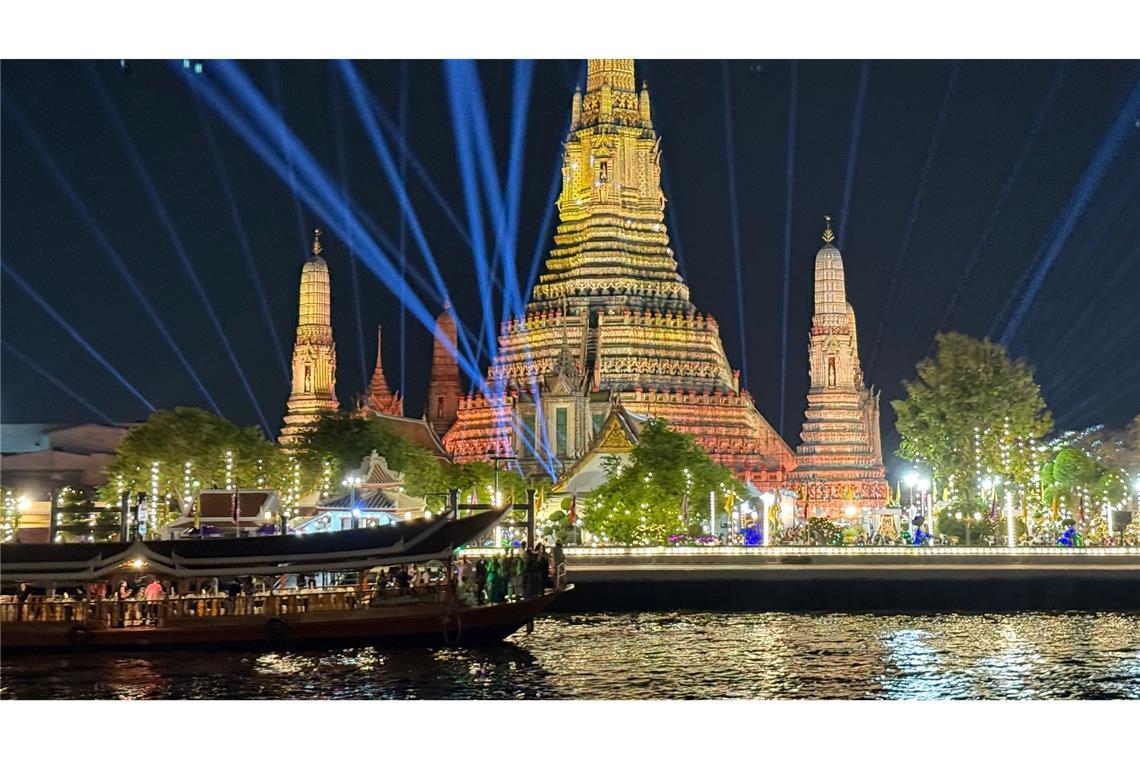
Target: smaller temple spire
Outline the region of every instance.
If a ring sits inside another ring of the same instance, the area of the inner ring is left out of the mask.
[[[382,366],[382,328],[378,324],[377,331],[377,355],[375,368],[369,388],[369,394],[365,406],[373,412],[398,416],[403,416],[403,399],[399,391],[390,392]]]
[[[314,256],[320,256],[323,250],[320,239],[323,231],[319,228],[315,228],[313,232],[313,241],[311,250]]]
[[[825,243],[830,244],[834,243],[835,237],[831,225],[831,215],[824,215],[825,225],[825,229],[822,235],[822,239]]]

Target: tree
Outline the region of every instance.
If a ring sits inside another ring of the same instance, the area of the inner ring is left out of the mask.
[[[57,534],[64,542],[120,540],[122,513],[114,503],[97,504],[94,494],[82,489],[75,489],[68,486],[62,489],[58,498],[56,513],[57,525]]]
[[[384,457],[390,468],[404,475],[406,493],[418,497],[443,494],[454,488],[460,491],[461,503],[474,493],[479,503],[490,503],[493,497],[495,478],[494,466],[489,461],[456,464],[440,460],[429,450],[404,438],[394,431],[389,423],[379,418],[362,418],[343,413],[325,414],[304,434],[297,457],[302,466],[304,486],[310,490],[319,490],[327,468],[330,491],[339,490],[345,473],[359,468],[361,461],[373,451]],[[525,498],[525,489],[531,485],[517,472],[504,468],[499,471],[498,483],[503,502],[522,502]]]
[[[241,488],[275,488],[283,492],[287,489],[289,475],[287,457],[269,441],[257,427],[241,428],[226,420],[199,408],[180,407],[153,413],[146,421],[131,428],[118,449],[116,460],[105,469],[110,481],[100,489],[100,497],[106,502],[119,505],[122,492],[150,493],[156,485],[162,500],[168,503],[171,499],[180,504],[201,489],[225,488],[228,476]],[[227,452],[232,452],[232,473],[227,474]],[[152,484],[152,467],[155,477]]]
[[[930,467],[936,481],[964,491],[971,502],[979,495],[979,476],[994,472],[1015,483],[1028,484],[1034,475],[1033,452],[1040,438],[1052,429],[1052,419],[1030,369],[1022,360],[1012,361],[1003,346],[956,333],[938,333],[936,356],[921,360],[916,367],[917,380],[904,382],[907,398],[891,402],[897,414],[896,427],[902,438],[898,453],[901,457]]]
[[[583,524],[586,530],[610,542],[622,544],[664,544],[670,535],[686,533],[707,511],[709,491],[716,493],[719,510],[723,510],[727,494],[732,492],[739,500],[747,495],[729,470],[712,462],[707,453],[691,436],[670,429],[663,420],[650,420],[642,430],[638,444],[631,453],[629,463],[624,465],[614,456],[604,463],[608,481],[592,493],[583,510]],[[687,492],[689,496],[690,525],[682,521],[682,501]]]

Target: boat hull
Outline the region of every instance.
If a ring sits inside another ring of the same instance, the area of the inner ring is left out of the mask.
[[[565,589],[521,601],[471,607],[442,603],[431,603],[337,611],[285,614],[279,616],[257,615],[178,620],[174,624],[118,628],[63,622],[5,623],[0,629],[0,649],[5,657],[23,652],[71,650],[78,651],[131,650],[162,648],[187,648],[286,649],[350,643],[403,643],[434,646],[461,646],[501,641],[544,612]]]

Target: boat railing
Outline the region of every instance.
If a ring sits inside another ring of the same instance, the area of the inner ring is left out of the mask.
[[[52,597],[30,597],[26,602],[0,601],[0,623],[47,623],[69,622],[112,628],[162,624],[166,621],[248,616],[277,616],[333,611],[348,611],[362,608],[445,601],[450,591],[444,586],[430,585],[405,589],[346,589],[263,592],[231,597],[225,594],[166,597],[157,600],[104,598],[89,600]]]

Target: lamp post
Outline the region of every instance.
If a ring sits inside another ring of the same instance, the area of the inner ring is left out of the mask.
[[[357,505],[356,490],[363,480],[360,476],[349,476],[343,482],[344,485],[350,488],[350,503],[351,527],[354,531],[359,528],[359,520],[361,512]]]
[[[919,481],[919,477],[918,473],[914,471],[909,471],[904,478],[904,481],[910,490],[910,506],[913,512],[915,505],[915,488]]]

